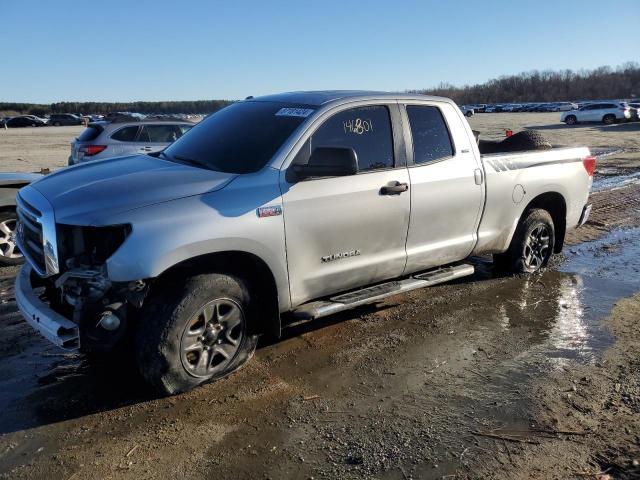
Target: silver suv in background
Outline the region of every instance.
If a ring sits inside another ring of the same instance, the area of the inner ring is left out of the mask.
[[[608,125],[621,121],[628,121],[631,117],[631,112],[628,104],[617,102],[599,102],[584,105],[577,109],[563,112],[560,120],[568,125],[573,125],[582,122],[601,122]]]
[[[105,121],[90,123],[87,127],[71,144],[71,154],[68,160],[69,165],[85,162],[129,155],[151,153],[161,151],[193,127],[193,123],[186,121],[164,121],[155,120],[139,121],[130,120],[109,122]]]

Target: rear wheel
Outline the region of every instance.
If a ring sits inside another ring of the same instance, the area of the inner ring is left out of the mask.
[[[200,274],[192,277],[183,282],[176,282],[150,300],[141,319],[136,338],[137,362],[142,376],[163,394],[173,394],[189,390],[202,383],[222,378],[242,366],[254,353],[258,336],[250,327],[251,303],[249,292],[242,280],[233,276],[221,274]],[[176,285],[182,285],[175,291]]]
[[[508,250],[504,253],[494,255],[494,264],[500,269],[516,273],[535,273],[546,266],[553,252],[555,241],[555,231],[553,221],[548,211],[541,209],[530,209],[523,217],[517,227]]]
[[[0,212],[0,266],[16,265],[22,262],[23,257],[16,244],[15,238],[17,223],[17,216],[15,210],[6,210]]]
[[[568,125],[573,125],[577,124],[577,117],[573,115],[570,115],[565,118],[565,123]]]
[[[610,125],[615,123],[616,119],[615,115],[611,114],[608,114],[604,116],[602,120],[604,124],[609,125]]]

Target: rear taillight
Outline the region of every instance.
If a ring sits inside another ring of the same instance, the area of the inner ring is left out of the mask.
[[[88,145],[81,147],[79,151],[83,153],[86,156],[91,156],[95,155],[103,151],[108,147],[105,145]]]
[[[583,159],[583,165],[586,171],[589,176],[592,176],[596,168],[596,162],[597,164],[596,158],[592,156],[588,156]]]

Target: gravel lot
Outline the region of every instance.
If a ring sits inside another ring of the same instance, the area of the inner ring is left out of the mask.
[[[556,145],[584,145],[612,152],[599,163],[593,214],[587,226],[570,233],[566,249],[543,274],[510,278],[495,274],[487,258],[473,258],[477,274],[464,280],[387,299],[382,303],[314,322],[289,327],[280,342],[262,344],[252,362],[229,378],[173,398],[154,398],[123,359],[97,366],[79,355],[61,353],[31,331],[17,315],[13,293],[14,269],[0,269],[0,478],[132,478],[338,478],[342,479],[517,478],[640,478],[640,452],[640,339],[637,334],[640,300],[640,123],[567,127],[558,123],[558,114],[503,113],[474,115],[470,124],[487,138],[502,138],[506,127],[516,131],[529,127],[543,131]],[[65,166],[69,141],[81,131],[76,127],[0,130],[0,156],[4,169],[34,170]]]

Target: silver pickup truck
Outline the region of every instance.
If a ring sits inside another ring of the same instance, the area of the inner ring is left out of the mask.
[[[534,272],[545,266],[553,252],[561,251],[566,230],[585,223],[590,210],[588,201],[595,161],[586,147],[513,152],[481,154],[473,133],[458,107],[449,99],[416,95],[342,91],[288,93],[239,101],[207,118],[162,152],[88,163],[58,171],[22,189],[18,194],[18,243],[27,260],[16,281],[16,300],[26,320],[48,339],[65,349],[108,350],[130,339],[142,376],[163,393],[174,394],[228,374],[252,357],[259,334],[279,335],[287,319],[314,319],[400,293],[473,274],[473,267],[464,260],[473,255],[493,254],[499,267],[515,272]]]

